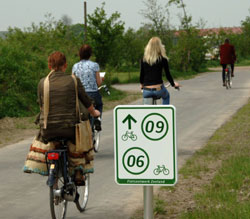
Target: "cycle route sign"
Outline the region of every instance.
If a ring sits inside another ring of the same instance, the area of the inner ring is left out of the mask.
[[[113,110],[114,126],[114,143],[115,179],[118,185],[164,185],[168,186],[175,185],[177,181],[177,161],[176,128],[176,110],[174,106],[170,105],[119,105]]]

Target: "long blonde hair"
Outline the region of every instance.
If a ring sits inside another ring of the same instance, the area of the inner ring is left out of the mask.
[[[165,48],[161,41],[162,40],[158,37],[152,37],[149,41],[145,48],[144,53],[143,61],[147,62],[149,65],[153,65],[157,60],[162,58],[163,57],[167,58]]]

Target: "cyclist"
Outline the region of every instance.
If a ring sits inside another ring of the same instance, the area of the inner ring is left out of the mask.
[[[104,79],[100,77],[100,69],[99,64],[90,60],[89,60],[92,54],[92,47],[87,44],[83,44],[85,45],[82,45],[79,51],[80,60],[81,61],[73,65],[72,71],[76,76],[80,78],[81,82],[83,85],[87,94],[94,100],[95,104],[95,108],[102,114],[103,105],[102,98],[102,97],[98,89]],[[101,124],[100,119],[96,118],[94,119],[95,125],[95,129],[99,131],[101,130]]]
[[[36,121],[40,126],[40,130],[39,135],[41,138],[42,142],[47,143],[54,140],[56,138],[66,138],[70,140],[75,144],[75,125],[78,120],[78,115],[76,115],[76,96],[74,80],[73,81],[72,76],[65,73],[67,66],[66,58],[64,54],[58,51],[51,54],[48,59],[48,65],[50,70],[52,70],[49,77],[49,86],[45,84],[45,78],[41,79],[38,85],[38,100],[40,108],[40,112],[38,120]],[[80,101],[84,104],[90,114],[95,117],[100,115],[100,111],[96,110],[91,102],[91,100],[86,93],[78,77],[77,82],[78,97]],[[83,173],[80,171],[76,171],[76,180],[84,180],[81,175]]]
[[[168,61],[165,50],[165,48],[161,41],[159,37],[152,37],[149,41],[145,48],[143,60],[142,58],[141,62],[140,75],[140,79],[141,89],[143,89],[143,97],[148,98],[154,96],[162,98],[162,105],[166,105],[170,103],[170,97],[169,93],[163,83],[162,75],[162,71],[164,68],[167,79],[173,87],[178,88],[179,84],[173,80],[169,70]]]
[[[220,46],[220,63],[222,66],[222,74],[223,86],[226,86],[225,81],[225,70],[228,64],[232,65],[231,66],[231,76],[234,77],[234,64],[236,60],[236,58],[235,49],[233,45],[229,44],[229,39],[225,39],[225,43]]]

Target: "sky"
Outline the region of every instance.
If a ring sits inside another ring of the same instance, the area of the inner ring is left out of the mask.
[[[66,15],[72,19],[72,23],[83,23],[83,4],[84,0],[4,0],[0,0],[0,31],[6,31],[10,27],[17,27],[22,29],[26,27],[30,27],[32,23],[39,24],[39,22],[45,21],[45,14],[50,13],[57,21],[64,15]],[[206,23],[206,28],[217,27],[227,27],[240,26],[242,20],[245,20],[246,16],[250,16],[250,0],[183,0],[187,7],[187,11],[193,18],[193,23],[197,22],[202,18]],[[139,12],[145,8],[144,0],[85,0],[87,3],[87,13],[92,14],[96,7],[101,7],[102,2],[106,2],[105,10],[109,16],[116,11],[121,14],[121,20],[125,22],[125,28],[129,27],[137,29],[146,21]],[[183,12],[174,6],[170,8],[170,23],[178,28],[179,22],[178,13]],[[168,1],[166,0],[158,0],[162,5]]]

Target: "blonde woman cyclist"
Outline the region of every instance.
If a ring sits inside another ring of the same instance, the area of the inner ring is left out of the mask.
[[[162,105],[166,105],[170,103],[170,97],[169,93],[163,83],[162,74],[162,70],[164,69],[167,78],[171,85],[176,88],[179,88],[180,85],[176,82],[175,83],[169,71],[169,67],[167,58],[164,45],[162,43],[159,37],[152,37],[149,41],[145,48],[143,60],[142,58],[141,62],[140,75],[140,79],[141,89],[143,89],[143,97],[146,98],[153,97],[162,98]]]

